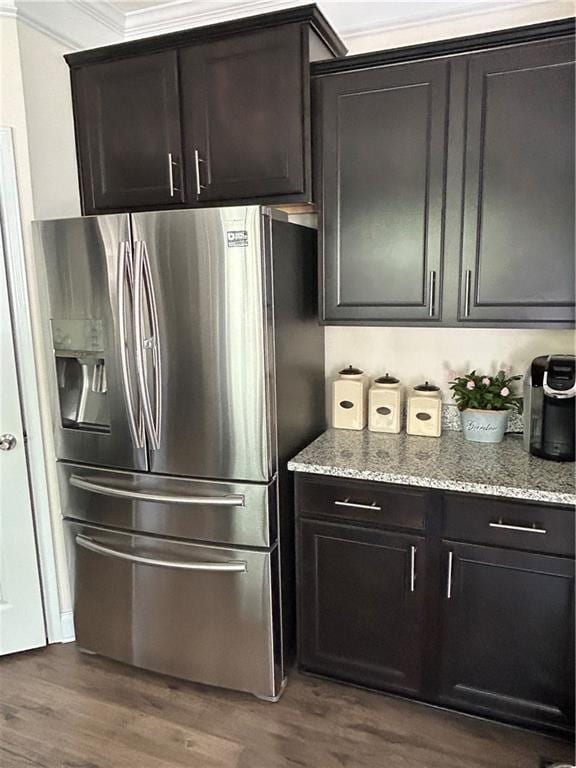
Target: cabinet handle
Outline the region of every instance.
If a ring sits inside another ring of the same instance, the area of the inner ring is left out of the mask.
[[[180,188],[174,186],[173,166],[177,166],[179,164],[173,160],[173,157],[172,153],[168,153],[168,160],[169,178],[170,196],[173,197],[175,192],[180,190]]]
[[[547,530],[545,528],[539,527],[534,523],[532,527],[510,524],[503,523],[501,519],[497,522],[490,522],[489,527],[493,528],[504,529],[514,531],[530,533],[541,534],[547,534]]]
[[[205,162],[200,156],[197,148],[194,152],[195,163],[196,183],[196,188],[197,196],[200,196],[202,190],[207,188],[206,186],[201,184],[200,171],[200,164]]]
[[[416,553],[417,549],[415,546],[411,546],[411,561],[410,584],[410,591],[413,592],[415,591],[415,587],[416,575],[415,567]]]
[[[429,285],[428,308],[428,313],[430,317],[433,317],[435,313],[435,305],[436,283],[436,272],[432,269],[429,276]]]
[[[370,505],[366,504],[350,502],[347,498],[345,501],[341,501],[337,500],[333,502],[337,506],[341,506],[354,508],[371,510],[376,511],[381,511],[381,507],[374,502]]]
[[[448,570],[447,587],[447,591],[446,593],[447,599],[451,599],[452,595],[452,589],[453,567],[453,552],[449,552],[448,557]]]
[[[464,316],[469,318],[470,312],[471,288],[472,271],[468,269],[465,273],[465,293],[464,312]]]

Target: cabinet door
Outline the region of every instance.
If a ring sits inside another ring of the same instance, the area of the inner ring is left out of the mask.
[[[93,213],[106,210],[169,205],[184,202],[182,183],[180,122],[179,115],[177,58],[175,52],[164,52],[91,65],[72,71],[76,129],[84,212]]]
[[[308,72],[303,69],[303,39],[300,24],[236,36],[184,49],[180,54],[183,109],[183,121],[186,126],[185,145],[187,160],[196,166],[187,179],[189,198],[201,201],[240,200],[304,192],[309,148]]]
[[[474,321],[570,323],[574,317],[574,141],[574,41],[570,40],[532,44],[479,54],[470,58],[468,76],[464,223],[460,297],[460,319]]]
[[[445,605],[440,699],[442,703],[483,714],[491,714],[514,721],[567,728],[573,716],[572,706],[573,694],[574,565],[571,559],[474,545],[452,544],[445,542],[443,546],[445,559]]]
[[[344,525],[316,522],[302,518],[299,524],[299,662],[305,669],[374,687],[380,687],[400,692],[418,693],[421,682],[421,671],[425,551],[423,538],[412,536],[364,530]]]
[[[438,320],[440,316],[440,293],[442,277],[443,212],[445,183],[448,64],[444,61],[428,61],[327,77],[318,81],[316,105],[317,128],[321,144],[321,223],[324,283],[323,317],[326,321],[353,322]]]

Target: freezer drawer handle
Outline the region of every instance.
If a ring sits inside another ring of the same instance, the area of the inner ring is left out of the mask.
[[[102,545],[95,542],[91,539],[77,534],[76,539],[76,543],[80,546],[96,553],[140,564],[153,566],[188,570],[218,572],[233,573],[247,573],[247,565],[245,561],[209,562],[185,562],[145,557],[122,552]]]
[[[158,494],[141,491],[125,489],[98,483],[71,474],[69,481],[70,485],[85,490],[104,495],[127,498],[135,500],[176,504],[190,504],[245,507],[245,500],[243,495],[205,496]]]

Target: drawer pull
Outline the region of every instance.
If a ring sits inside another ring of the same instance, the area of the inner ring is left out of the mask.
[[[410,591],[413,592],[415,591],[416,572],[415,567],[416,554],[417,548],[412,545],[411,548],[411,561],[410,584]]]
[[[448,557],[448,568],[447,587],[447,591],[446,593],[447,599],[451,599],[452,595],[452,589],[453,567],[453,552],[449,552]]]
[[[157,493],[137,490],[130,490],[95,482],[72,474],[69,480],[70,485],[93,493],[109,496],[125,498],[137,501],[145,501],[157,503],[178,504],[192,504],[219,506],[227,506],[244,507],[244,497],[240,495],[214,496],[177,495]]]
[[[375,511],[381,511],[381,507],[374,502],[371,504],[366,504],[350,502],[348,498],[344,501],[340,501],[338,500],[334,501],[334,505],[341,506],[362,509],[370,510]]]
[[[527,526],[523,526],[510,524],[505,524],[500,520],[497,522],[490,522],[489,527],[500,529],[510,530],[520,532],[532,533],[541,534],[547,534],[547,530],[545,528],[539,527],[535,524],[531,527]]]
[[[145,557],[119,551],[102,545],[95,542],[91,539],[80,535],[76,535],[76,542],[79,546],[96,553],[132,562],[151,566],[200,571],[243,573],[247,572],[247,565],[245,561],[209,562],[196,562],[192,561],[186,562]]]

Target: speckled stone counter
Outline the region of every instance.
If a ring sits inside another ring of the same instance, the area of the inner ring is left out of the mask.
[[[397,435],[359,431],[329,429],[288,463],[288,468],[294,471],[441,489],[500,496],[562,504],[576,504],[575,464],[546,461],[530,455],[523,448],[521,435],[507,435],[501,444],[472,443],[465,440],[460,432],[446,432],[439,438],[417,437],[402,433]]]

